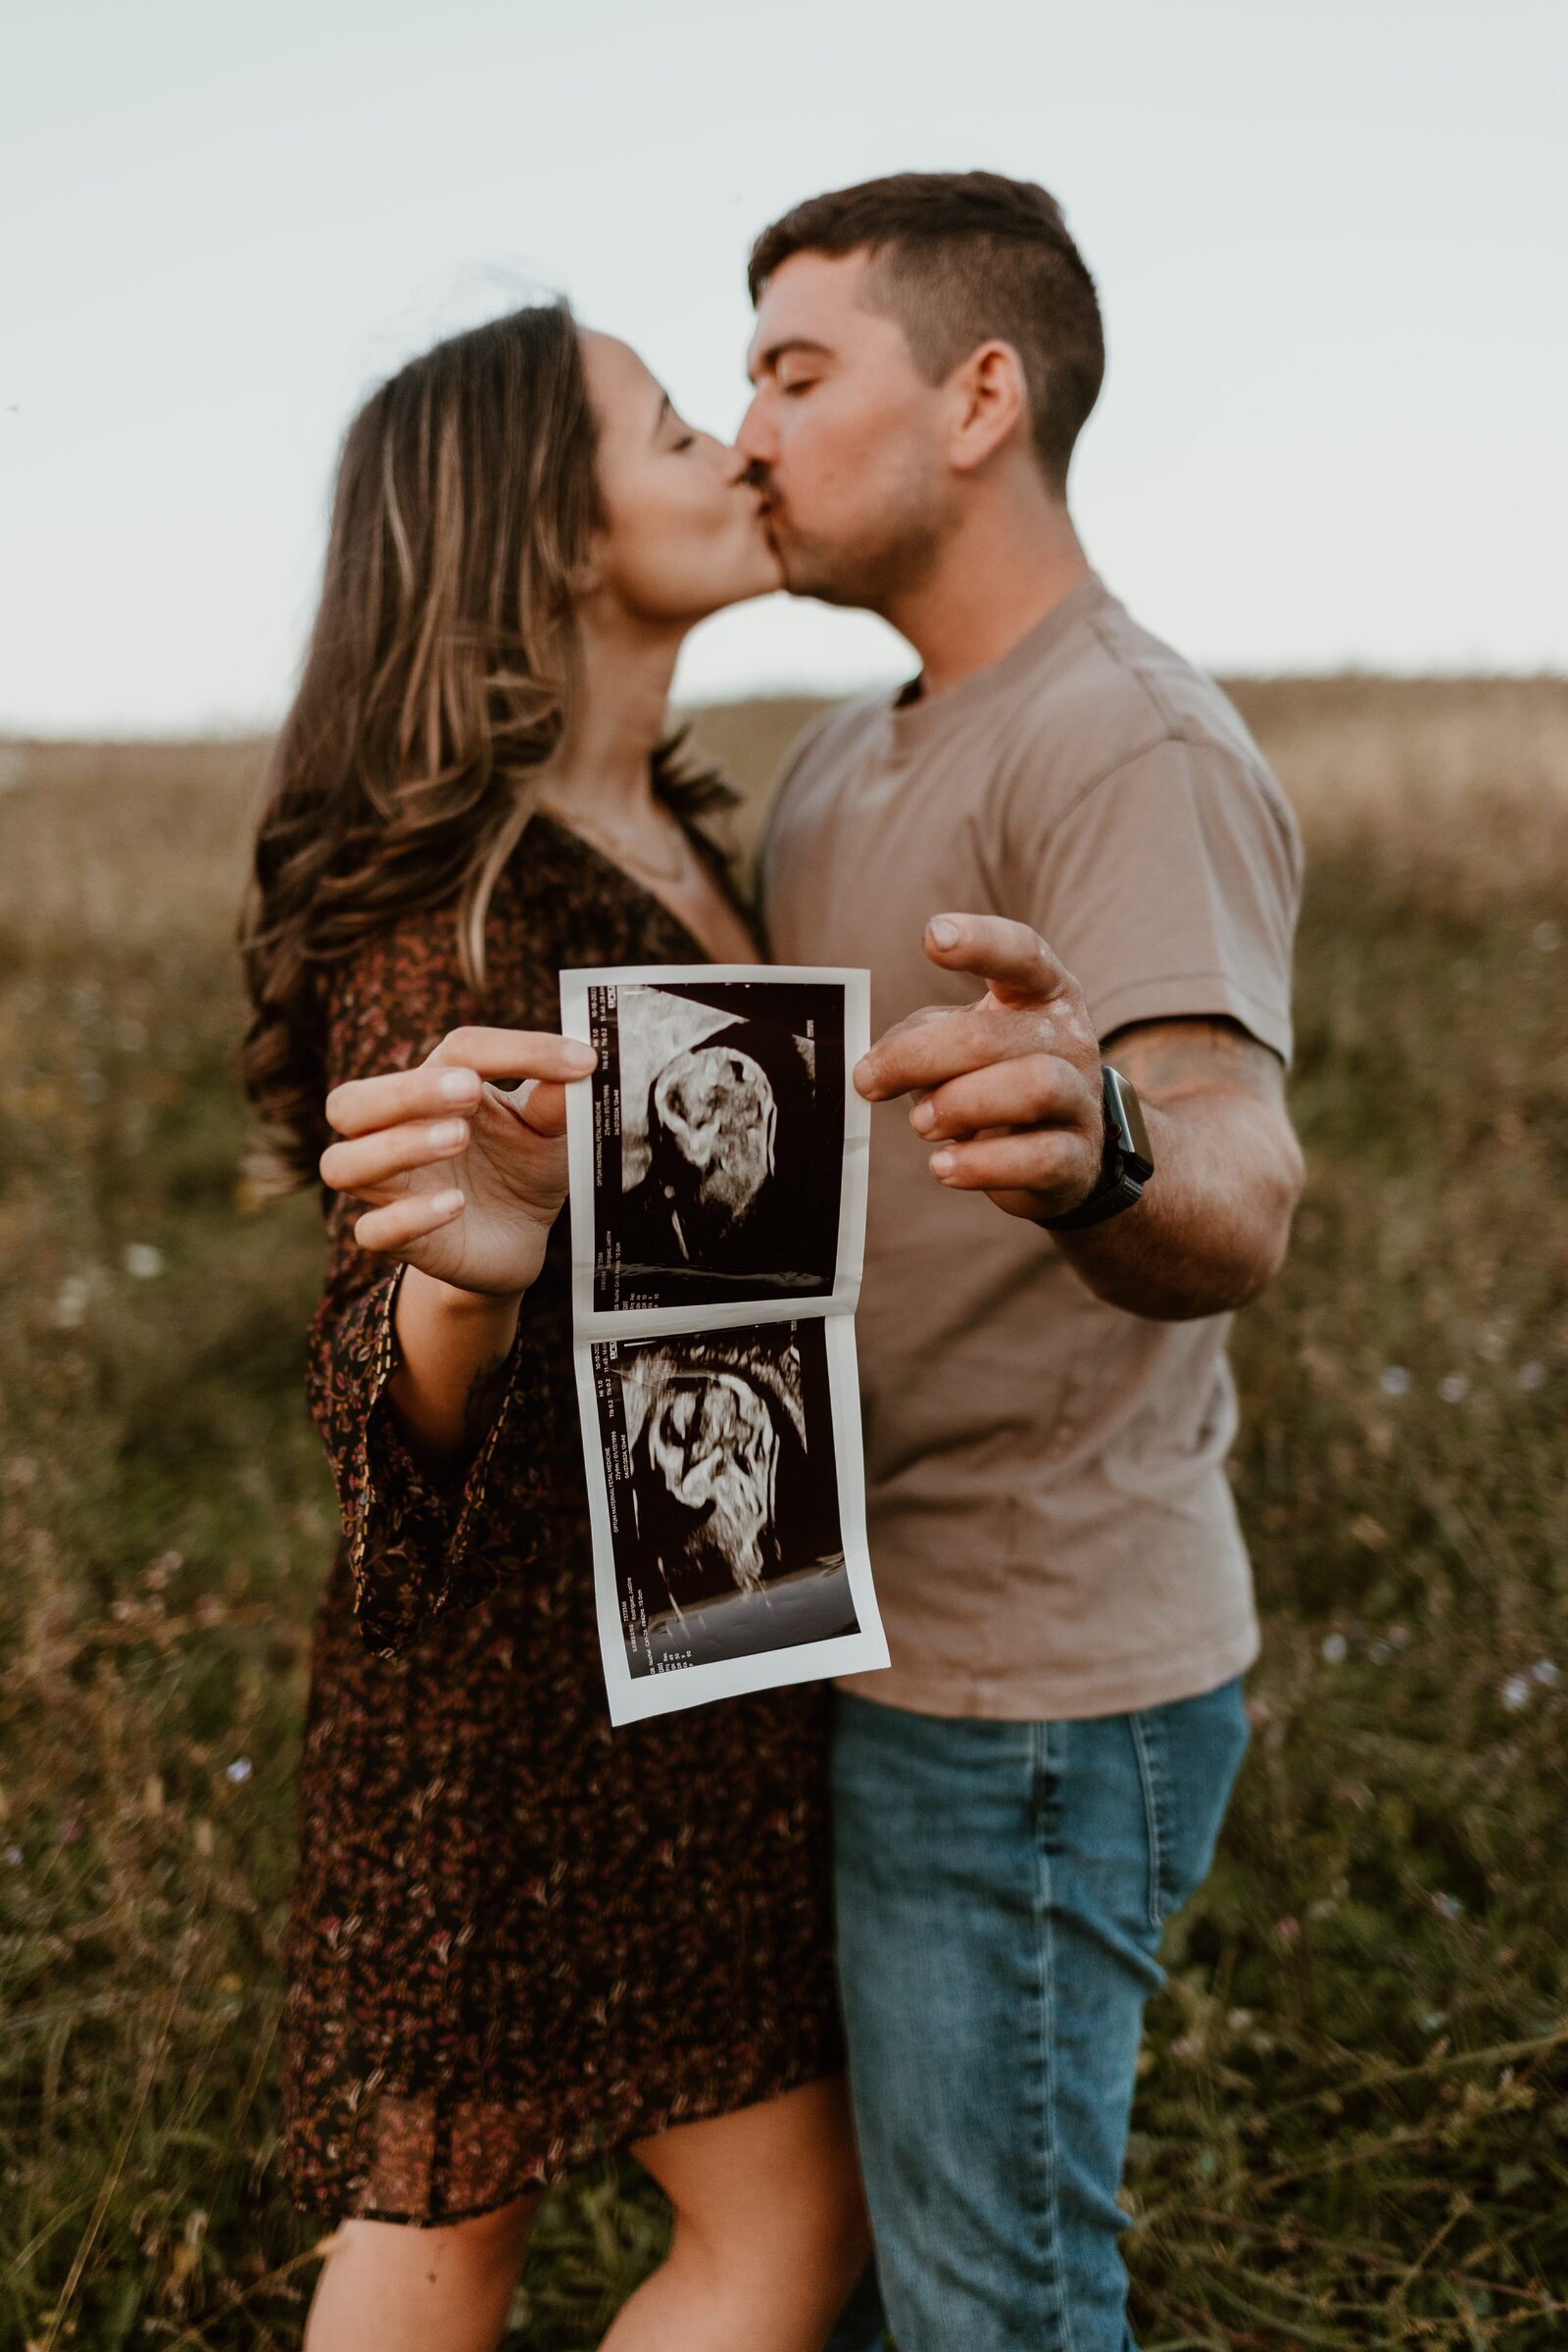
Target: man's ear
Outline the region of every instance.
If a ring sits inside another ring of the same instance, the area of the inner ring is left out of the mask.
[[[977,469],[1020,429],[1029,430],[1029,394],[1022,364],[1015,348],[1003,340],[992,340],[978,346],[955,371],[950,381],[956,398],[955,422],[950,443],[950,458],[956,469],[965,472]]]

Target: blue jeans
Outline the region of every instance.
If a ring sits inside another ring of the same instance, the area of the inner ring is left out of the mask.
[[[833,1765],[840,1970],[855,2114],[888,2324],[902,2352],[1129,2352],[1120,2182],[1146,1997],[1163,1981],[1156,1957],[1163,1925],[1205,1877],[1248,1733],[1239,1680],[1207,1694],[1128,1715],[1049,1724],[935,1719],[839,1694]],[[867,2287],[833,2339],[840,2352],[864,2352],[882,2323]]]

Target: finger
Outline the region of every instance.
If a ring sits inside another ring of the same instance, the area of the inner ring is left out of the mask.
[[[1000,1004],[1043,1004],[1072,986],[1071,976],[1044,940],[1028,924],[997,915],[944,914],[932,918],[925,931],[924,949],[928,958],[945,969],[968,972],[985,981]]]
[[[327,1121],[341,1136],[354,1137],[391,1128],[408,1121],[472,1110],[479,1099],[483,1084],[474,1071],[433,1068],[427,1064],[416,1069],[344,1082],[330,1092],[324,1104]]]
[[[1057,1055],[1038,1054],[1006,1060],[957,1077],[924,1098],[910,1112],[911,1122],[917,1133],[931,1143],[973,1135],[982,1128],[1031,1128],[1042,1125],[1076,1125],[1089,1134],[1098,1114],[1098,1100],[1081,1071]]]
[[[469,1131],[467,1119],[453,1117],[432,1124],[405,1123],[363,1138],[335,1143],[322,1153],[318,1165],[322,1182],[333,1190],[352,1195],[365,1195],[390,1178],[451,1157],[466,1144]]]
[[[341,1135],[358,1136],[411,1119],[437,1116],[455,1109],[471,1110],[479,1100],[484,1078],[540,1076],[560,1081],[588,1074],[597,1062],[591,1047],[548,1033],[469,1028],[451,1032],[419,1068],[344,1082],[328,1095],[325,1107],[328,1123]],[[457,1052],[460,1045],[473,1047],[472,1056],[465,1062]]]
[[[858,1065],[853,1077],[858,1090],[870,1101],[884,1101],[911,1091],[929,1092],[957,1077],[1000,1060],[1016,1058],[1050,1050],[1053,1039],[1050,1012],[1006,1012],[976,1005],[953,1010],[936,1020],[916,1019],[898,1025],[877,1042]]]
[[[947,1006],[925,1006],[890,1027],[856,1064],[852,1076],[857,1090],[868,1100],[877,1100],[902,1090],[895,1088],[883,1089],[879,1082],[882,1069],[887,1066],[890,1054],[898,1053],[906,1039],[924,1026],[953,1018],[956,1011],[968,1008]]]
[[[566,1122],[566,1090],[564,1084],[532,1080],[511,1093],[487,1088],[486,1101],[540,1138],[556,1140],[565,1133]]]
[[[485,1079],[535,1078],[565,1082],[591,1074],[598,1057],[590,1045],[553,1033],[474,1026],[450,1031],[428,1058],[427,1064],[454,1064],[476,1071]]]
[[[453,1222],[466,1206],[464,1195],[455,1189],[436,1193],[412,1195],[398,1201],[369,1210],[358,1219],[353,1230],[361,1247],[375,1253],[398,1253],[406,1250],[427,1235]]]
[[[1084,1197],[1094,1182],[1100,1161],[1087,1139],[1072,1129],[1038,1129],[1026,1134],[952,1143],[931,1153],[930,1172],[949,1189],[978,1191],[1020,1189],[1045,1198],[1059,1196],[1063,1212]]]

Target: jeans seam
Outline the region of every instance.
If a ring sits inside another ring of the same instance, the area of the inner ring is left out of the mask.
[[[1054,1951],[1052,1919],[1051,1860],[1045,1836],[1046,1783],[1051,1767],[1051,1723],[1038,1723],[1033,1728],[1035,1808],[1037,1816],[1037,1890],[1036,1905],[1038,1983],[1037,2015],[1045,2238],[1042,2267],[1049,2302],[1054,2308],[1061,2352],[1074,2352],[1075,2332],[1068,2303],[1062,2292],[1058,2266],[1061,2230],[1053,2053],[1055,2001]]]
[[[1150,1927],[1156,1930],[1162,1926],[1164,1915],[1160,1900],[1164,1878],[1166,1841],[1160,1791],[1156,1778],[1145,1713],[1134,1711],[1129,1719],[1143,1791],[1150,1851],[1147,1908]]]

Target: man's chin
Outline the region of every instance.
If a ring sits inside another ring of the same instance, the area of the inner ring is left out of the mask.
[[[830,541],[786,529],[775,514],[767,518],[768,535],[783,568],[783,585],[790,596],[812,599],[836,607],[867,611],[887,616],[890,604],[923,577],[936,554],[939,540],[934,529],[911,526],[902,532]]]
[[[774,545],[780,564],[783,589],[792,596],[836,604],[848,604],[856,601],[834,580],[832,564],[818,551],[775,538]]]

